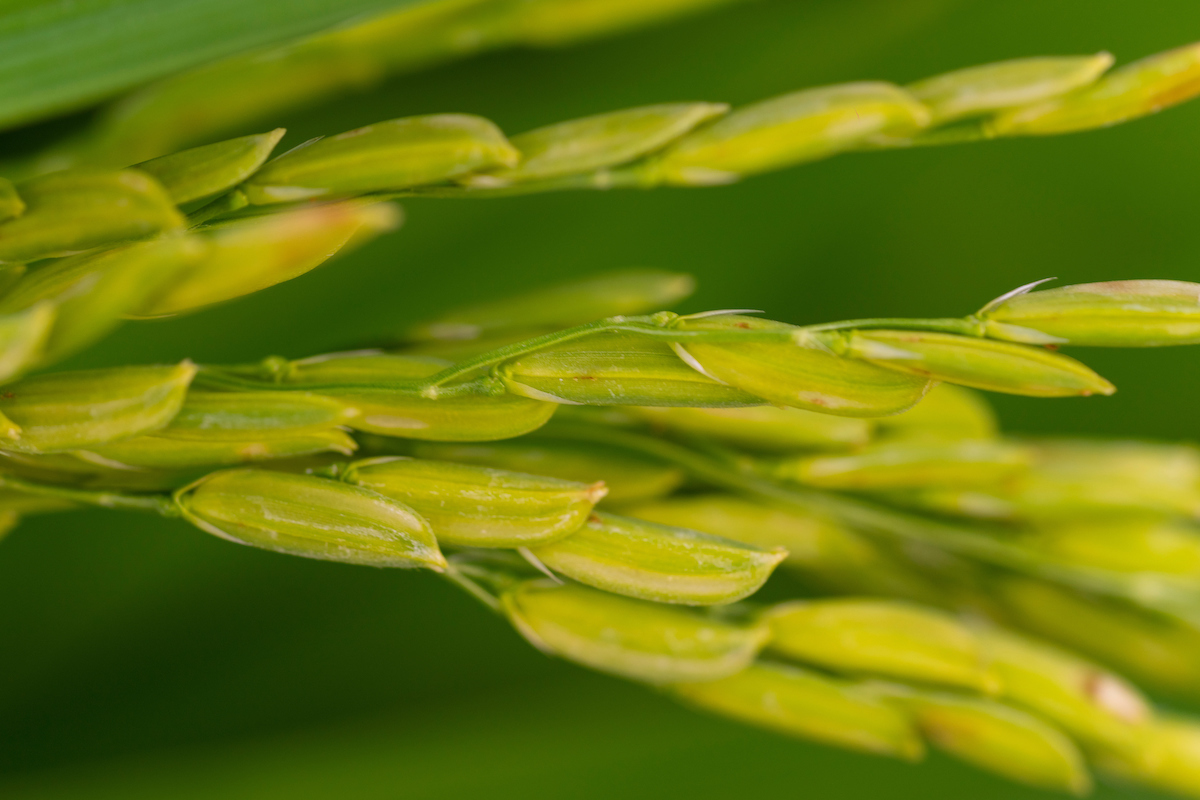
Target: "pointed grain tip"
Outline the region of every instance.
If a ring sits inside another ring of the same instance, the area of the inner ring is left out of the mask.
[[[585,493],[585,498],[593,504],[597,503],[607,495],[609,490],[604,481],[599,481],[589,486]]]

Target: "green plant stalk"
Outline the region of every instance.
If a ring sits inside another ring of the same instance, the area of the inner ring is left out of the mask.
[[[385,389],[432,399],[446,395],[445,384],[476,375],[482,371],[516,358],[589,336],[602,333],[625,332],[660,338],[669,341],[699,341],[729,343],[753,341],[787,343],[795,341],[790,333],[775,331],[732,332],[680,331],[668,326],[678,316],[669,312],[660,312],[654,315],[635,317],[615,317],[536,337],[490,351],[455,364],[425,378],[404,380],[392,380],[355,384],[364,388]],[[203,382],[231,389],[269,387],[287,389],[287,385],[239,377],[215,366],[202,367]],[[316,391],[334,388],[344,388],[344,384],[305,384],[306,388]]]
[[[0,488],[11,490],[34,496],[58,499],[73,503],[111,509],[150,512],[166,518],[178,517],[179,513],[169,496],[160,494],[136,494],[116,491],[80,489],[33,482],[3,474],[0,478]]]

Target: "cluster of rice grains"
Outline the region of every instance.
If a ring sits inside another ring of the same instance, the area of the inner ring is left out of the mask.
[[[0,300],[0,381],[52,363],[93,342],[126,318],[162,317],[185,313],[263,289],[307,272],[337,252],[398,225],[401,214],[388,200],[403,196],[484,197],[551,190],[722,184],[842,153],[1012,136],[1055,134],[1113,125],[1189,99],[1200,90],[1200,45],[1191,45],[1110,70],[1110,55],[1023,59],[961,70],[903,87],[877,81],[807,89],[733,110],[721,103],[671,103],[631,109],[560,123],[509,138],[489,120],[466,114],[441,114],[392,120],[306,143],[272,159],[282,128],[155,157],[130,166],[112,153],[43,158],[7,169],[20,180],[0,179]],[[153,131],[179,124],[171,115],[139,121],[148,141]],[[837,346],[887,350],[886,342],[839,340]],[[175,97],[179,103],[197,101],[188,91]]]
[[[1191,445],[1005,437],[976,389],[1045,398],[1112,394],[1113,384],[1058,349],[1064,346],[1143,347],[1200,343],[1200,284],[1142,280],[1011,291],[962,319],[868,319],[797,327],[734,311],[679,315],[662,310],[691,293],[690,276],[650,271],[615,273],[454,312],[397,334],[386,348],[235,365],[180,364],[50,373],[41,370],[97,341],[125,319],[173,316],[274,286],[399,223],[397,196],[480,197],[566,189],[715,185],[845,152],[1077,131],[1125,122],[1200,93],[1200,45],[1181,48],[1114,69],[1108,54],[1003,61],[901,86],[872,82],[809,89],[733,110],[721,103],[667,103],[574,120],[508,138],[489,120],[458,113],[393,120],[306,144],[271,159],[282,129],[172,152],[253,117],[403,69],[494,46],[560,44],[726,0],[443,0],[161,81],[115,104],[88,134],[21,164],[0,181],[0,512],[9,529],[24,515],[98,506],[176,516],[215,536],[276,552],[347,563],[434,570],[483,601],[540,650],[653,687],[694,706],[810,740],[915,761],[931,746],[1019,782],[1083,795],[1098,774],[1200,797],[1200,724],[1156,710],[1119,672],[1173,697],[1200,698],[1200,455]],[[752,597],[778,567],[806,599],[759,605]]]
[[[1113,385],[1057,348],[1064,345],[1140,347],[1200,343],[1200,283],[1128,281],[1011,292],[966,318],[861,320],[800,327],[736,313],[642,313],[681,300],[693,287],[688,275],[629,270],[458,311],[401,333],[391,347],[245,365],[134,367],[37,375],[8,384],[1,398],[0,502],[8,518],[89,505],[143,510],[183,519],[224,539],[291,555],[357,564],[434,569],[507,617],[520,633],[543,651],[652,686],[693,705],[805,738],[915,761],[931,746],[1020,782],[1082,794],[1091,786],[1091,772],[1200,795],[1200,725],[1162,714],[1107,665],[1161,690],[1195,697],[1200,673],[1200,451],[1180,444],[1005,438],[975,388],[1040,397],[1109,394]],[[778,566],[792,573],[809,598],[764,607],[749,600]]]

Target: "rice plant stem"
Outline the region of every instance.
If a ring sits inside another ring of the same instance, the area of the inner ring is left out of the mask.
[[[0,487],[38,496],[57,498],[87,505],[113,509],[135,510],[155,513],[161,516],[170,518],[179,516],[179,511],[170,497],[164,494],[148,494],[144,495],[120,493],[108,490],[92,490],[63,487],[27,481],[9,476],[0,476]]]
[[[462,589],[479,601],[493,612],[499,613],[501,609],[499,600],[476,581],[471,574],[472,570],[469,565],[457,565],[452,563],[440,575],[456,586]]]
[[[841,321],[805,326],[803,330],[809,332],[819,332],[852,329],[890,329],[932,331],[979,337],[984,336],[979,322],[970,316],[966,318],[933,318],[925,319],[903,318],[877,318]]]
[[[670,312],[660,312],[654,315],[639,317],[615,317],[536,337],[492,350],[460,362],[425,378],[355,384],[355,388],[381,389],[429,398],[446,396],[455,390],[444,388],[446,384],[513,359],[595,334],[623,332],[641,334],[676,341],[701,341],[715,343],[773,342],[788,343],[796,341],[798,332],[806,329],[762,330],[698,331],[678,330],[668,325],[678,317]],[[216,387],[250,389],[296,389],[297,385],[269,382],[232,373],[220,366],[202,366],[197,380],[199,384]],[[344,388],[338,384],[303,384],[304,391]]]

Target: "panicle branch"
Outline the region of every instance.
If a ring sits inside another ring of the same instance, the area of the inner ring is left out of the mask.
[[[47,351],[22,368],[53,362],[97,340],[124,318],[168,317],[241,296],[305,274],[333,254],[397,226],[400,212],[384,201],[400,197],[486,197],[566,189],[715,185],[847,152],[1021,135],[1039,135],[1107,127],[1186,101],[1200,90],[1200,45],[1190,45],[1110,70],[1111,55],[1022,59],[960,70],[903,87],[877,81],[806,89],[733,110],[721,103],[668,103],[617,111],[551,125],[509,138],[491,121],[468,114],[435,114],[387,121],[313,141],[271,158],[283,129],[179,150],[150,144],[149,159],[121,155],[122,145],[103,155],[77,154],[74,170],[62,154],[47,158],[43,173],[0,183],[0,266],[11,289],[2,313],[19,314],[42,304],[44,320],[27,337],[49,336]],[[412,36],[439,51],[465,30],[495,32],[500,43],[568,41],[584,30],[602,31],[727,0],[665,0],[637,3],[585,0],[453,0],[329,34],[272,58],[251,57],[200,70],[202,80],[245,69],[267,69],[266,93],[289,103],[299,98],[277,83],[349,45],[381,42]],[[925,321],[924,331],[959,334],[985,328],[989,337],[1017,342],[1147,345],[1200,339],[1200,326],[1179,321],[1177,312],[1197,299],[1171,282],[1129,282],[1078,293],[1020,295],[965,320]],[[938,345],[892,347],[883,331],[846,340],[834,326],[812,340],[834,349],[856,348],[902,372]],[[197,118],[189,73],[124,105],[127,114],[151,114],[170,132],[173,103],[186,97],[188,132]],[[1136,343],[1120,321],[1097,326],[1100,301],[1117,310],[1150,297],[1163,313],[1157,329],[1139,319]],[[1043,389],[1047,393],[1107,390],[1083,371],[1072,382],[1059,373]],[[905,380],[892,377],[898,408],[903,405]],[[1031,382],[1042,381],[1038,363],[1028,362]],[[244,93],[220,92],[222,107]]]

